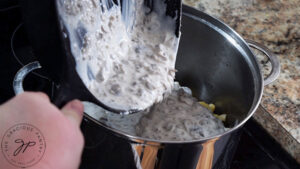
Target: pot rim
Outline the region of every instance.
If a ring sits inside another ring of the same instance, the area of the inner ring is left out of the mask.
[[[176,141],[160,140],[145,138],[128,134],[122,131],[108,126],[100,122],[92,117],[86,113],[84,113],[84,117],[92,121],[110,131],[114,134],[118,136],[123,137],[134,142],[138,144],[145,144],[149,145],[150,144],[154,145],[161,144],[189,144],[193,143],[206,142],[213,139],[219,139],[219,138],[235,131],[243,126],[252,116],[255,112],[259,105],[262,97],[264,84],[263,79],[262,73],[259,68],[258,63],[255,57],[247,43],[241,36],[225,23],[218,19],[205,13],[194,8],[189,6],[183,5],[183,10],[182,14],[203,23],[218,32],[223,36],[239,50],[243,55],[247,55],[254,58],[255,62],[255,66],[259,73],[258,78],[255,74],[255,68],[250,68],[254,79],[258,85],[255,85],[255,92],[251,108],[248,112],[247,116],[240,122],[235,126],[231,128],[223,133],[216,135],[199,139],[195,139],[186,141]],[[190,14],[189,12],[184,12],[187,10],[192,10],[193,13],[198,13],[205,16],[206,20],[194,14]],[[223,26],[225,28],[219,28],[216,24]],[[208,19],[216,22],[215,24],[208,21]],[[241,45],[245,45],[246,49],[241,46]],[[227,31],[231,33],[230,35],[226,32]],[[236,41],[243,42],[240,44]],[[248,52],[244,51],[248,49]],[[228,29],[226,31],[224,29]]]

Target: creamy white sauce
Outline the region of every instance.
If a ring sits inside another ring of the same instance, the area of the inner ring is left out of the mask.
[[[120,130],[130,135],[159,140],[164,141],[182,141],[198,139],[212,136],[224,133],[226,129],[221,121],[213,116],[211,112],[200,104],[197,99],[192,96],[191,91],[187,88],[181,87],[177,84],[175,84],[174,88],[170,94],[165,95],[163,101],[154,105],[150,108],[142,112],[123,116],[111,113],[89,103],[85,103],[86,112],[90,115],[106,125],[115,129]]]
[[[153,105],[147,114],[141,118],[139,122],[136,126],[136,134],[141,137],[154,139],[158,140],[162,140],[183,141],[192,140],[217,135],[225,132],[225,128],[221,120],[214,117],[212,113],[206,108],[199,104],[198,100],[181,88],[177,89],[174,89],[171,94],[164,98],[162,102],[157,104]]]
[[[70,41],[71,50],[76,62],[76,68],[77,72],[90,92],[101,102],[110,107],[123,110],[140,109],[145,109],[149,107],[154,103],[161,101],[164,93],[170,92],[173,86],[175,73],[175,62],[179,39],[175,35],[175,19],[166,15],[166,6],[162,0],[154,0],[154,6],[153,10],[150,14],[148,9],[144,4],[144,0],[124,0],[121,13],[121,6],[115,4],[110,0],[60,0],[57,4],[61,23],[67,30]]]

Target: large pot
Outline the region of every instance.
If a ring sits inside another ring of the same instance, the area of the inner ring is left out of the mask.
[[[229,114],[226,124],[231,129],[222,134],[208,138],[188,141],[171,141],[167,142],[143,138],[129,135],[118,130],[110,128],[87,114],[86,113],[82,126],[82,130],[85,136],[86,143],[82,158],[81,169],[137,169],[141,168],[146,169],[195,169],[228,168],[236,148],[239,138],[241,132],[241,128],[254,113],[260,102],[263,91],[263,86],[273,81],[278,77],[280,68],[278,58],[265,48],[254,42],[247,42],[240,37],[235,31],[220,21],[204,13],[189,7],[183,5],[182,30],[182,34],[176,64],[177,73],[176,79],[181,85],[190,87],[196,97],[204,101],[215,103],[217,112]],[[270,75],[264,80],[257,62],[248,45],[261,50],[269,57],[273,67]],[[21,85],[22,77],[27,73],[22,73],[16,76],[15,87],[17,93],[22,92]],[[30,69],[25,68],[20,72],[36,69],[40,65],[36,62],[29,65]]]
[[[94,168],[110,168],[123,169],[132,168],[155,169],[211,169],[228,168],[235,151],[240,136],[241,128],[254,113],[260,102],[263,91],[263,86],[273,81],[278,77],[280,68],[278,58],[265,48],[254,42],[250,41],[246,42],[232,29],[220,21],[204,13],[190,7],[183,6],[182,33],[176,64],[177,73],[176,79],[181,85],[190,87],[194,95],[202,100],[209,102],[215,103],[217,112],[228,113],[227,126],[231,127],[231,129],[220,135],[208,138],[188,141],[175,141],[165,142],[137,137],[129,135],[108,127],[99,122],[87,114],[82,127],[85,134],[87,146],[84,151],[81,169]],[[251,51],[249,46],[262,50],[269,58],[273,66],[271,74],[264,80],[255,57]]]

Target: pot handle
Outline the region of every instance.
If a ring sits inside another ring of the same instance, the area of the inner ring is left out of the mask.
[[[37,61],[33,61],[35,62],[32,62],[22,67],[17,73],[14,78],[13,82],[13,86],[14,92],[16,95],[20,94],[24,92],[23,86],[23,82],[26,76],[31,72],[37,69],[41,68],[41,66],[39,62]]]
[[[263,45],[252,40],[246,40],[246,41],[250,47],[254,48],[262,52],[263,53],[267,56],[271,63],[272,69],[270,73],[264,80],[264,85],[267,85],[271,83],[276,80],[279,76],[280,72],[280,65],[279,58],[272,52],[266,47]]]

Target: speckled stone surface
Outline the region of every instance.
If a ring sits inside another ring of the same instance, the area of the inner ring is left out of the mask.
[[[300,0],[183,0],[183,2],[220,19],[237,31],[243,38],[256,41],[266,46],[272,51],[279,56],[281,65],[281,73],[277,81],[265,87],[261,106],[254,115],[255,120],[261,124],[300,164]],[[270,69],[268,60],[260,57],[260,61],[266,74]]]

